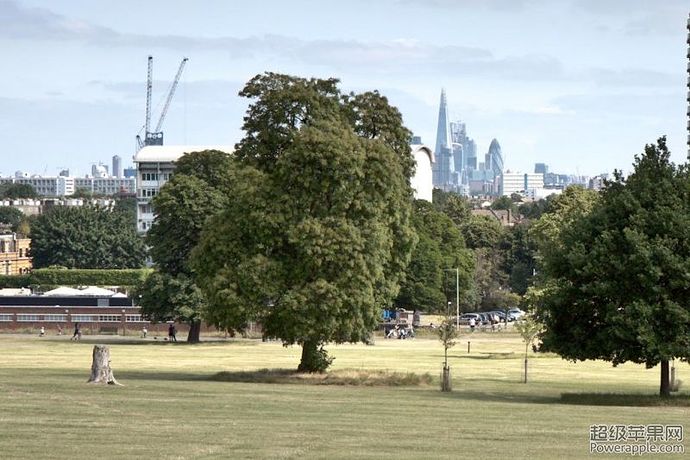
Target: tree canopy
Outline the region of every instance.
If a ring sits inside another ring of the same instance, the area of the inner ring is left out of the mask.
[[[40,196],[38,194],[32,186],[28,184],[9,183],[0,184],[0,199],[10,199],[33,198],[37,198]]]
[[[211,322],[223,328],[242,329],[251,321],[261,321],[267,336],[281,339],[285,345],[298,344],[303,348],[299,371],[322,371],[331,363],[323,347],[328,342],[353,342],[366,340],[379,321],[381,308],[390,304],[396,295],[416,238],[410,223],[412,189],[408,186],[412,162],[408,141],[410,132],[403,127],[401,114],[376,92],[341,96],[335,79],[309,79],[269,73],[253,78],[239,94],[253,99],[245,118],[245,137],[236,147],[236,155],[242,166],[238,178],[227,186],[226,193],[230,198],[221,212],[208,223],[193,257],[198,282],[209,301],[208,315]]]
[[[198,342],[203,309],[206,304],[204,296],[196,285],[189,261],[191,251],[197,244],[208,219],[220,211],[228,199],[225,190],[226,184],[233,180],[234,162],[231,156],[223,152],[211,150],[185,154],[177,161],[175,174],[161,189],[159,194],[152,201],[157,216],[145,239],[150,248],[150,254],[155,266],[155,272],[147,278],[138,290],[141,299],[142,313],[154,321],[176,320],[190,324],[188,342]]]
[[[537,311],[546,328],[542,336],[543,347],[571,360],[601,359],[610,361],[615,365],[629,361],[646,364],[649,368],[661,362],[660,394],[669,395],[668,361],[677,357],[687,361],[690,357],[690,280],[687,275],[690,270],[690,179],[687,166],[675,166],[671,161],[664,137],[655,145],[648,145],[642,155],[636,156],[633,173],[626,179],[618,172],[588,212],[574,199],[556,203],[569,218],[545,225],[551,237],[540,248],[546,280]]]
[[[419,241],[415,248],[397,299],[394,304],[399,307],[420,309],[429,312],[445,312],[448,299],[455,302],[456,292],[456,277],[455,268],[459,269],[459,295],[463,299],[470,286],[474,269],[474,258],[470,250],[466,249],[461,233],[451,219],[445,214],[435,210],[432,204],[422,200],[418,200],[414,202],[413,222]]]
[[[18,209],[14,207],[8,206],[0,206],[0,231],[4,227],[6,227],[13,232],[16,232],[20,224],[25,217],[24,213]]]
[[[56,265],[71,268],[91,268],[95,269],[124,268],[141,268],[144,264],[146,253],[142,239],[137,234],[128,214],[105,207],[88,205],[86,206],[56,206],[36,218],[31,227],[31,253],[34,268],[41,268]]]

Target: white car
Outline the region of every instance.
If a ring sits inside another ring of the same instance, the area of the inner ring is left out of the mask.
[[[518,320],[523,316],[525,315],[525,312],[518,308],[513,308],[508,311],[509,318],[510,317],[514,318],[514,320]]]

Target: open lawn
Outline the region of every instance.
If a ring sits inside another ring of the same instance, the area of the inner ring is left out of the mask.
[[[334,357],[334,383],[345,383],[347,377],[382,371],[418,374],[422,379],[393,381],[411,385],[327,385],[328,380],[297,379],[284,372],[255,372],[261,369],[295,369],[301,349],[253,340],[213,341],[197,345],[115,337],[85,337],[79,344],[64,336],[0,335],[0,458],[188,458],[372,458],[416,459],[489,458],[589,458],[589,427],[594,424],[680,424],[690,431],[690,364],[676,363],[678,377],[687,384],[669,405],[656,406],[656,398],[625,395],[656,395],[660,370],[637,365],[612,366],[604,362],[569,363],[555,356],[530,353],[530,383],[520,384],[524,346],[517,335],[506,333],[475,333],[470,339],[466,334],[450,352],[454,392],[442,394],[437,387],[444,353],[440,343],[432,338],[397,340],[377,338],[375,345],[344,345],[327,347]],[[125,387],[88,385],[92,347],[97,343],[110,344],[114,375]],[[467,339],[472,341],[471,354],[467,354]],[[594,393],[616,393],[609,397]],[[662,458],[682,458],[665,454]]]

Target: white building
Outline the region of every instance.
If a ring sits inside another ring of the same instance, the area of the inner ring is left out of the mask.
[[[56,197],[71,196],[79,189],[88,191],[93,193],[107,195],[112,195],[120,192],[131,193],[135,192],[136,178],[96,177],[82,177],[49,176],[45,177],[36,175],[29,177],[0,177],[0,184],[5,183],[24,184],[29,185],[35,190],[38,195],[46,197]]]
[[[217,150],[229,153],[233,152],[234,148],[230,146],[203,146],[167,145],[160,146],[152,145],[144,147],[136,153],[133,159],[137,170],[136,184],[137,210],[137,230],[142,233],[149,230],[155,218],[151,203],[152,198],[157,195],[161,188],[170,178],[175,168],[174,163],[186,153],[208,150]]]
[[[427,146],[419,144],[415,144],[410,146],[416,165],[415,173],[411,178],[411,185],[414,191],[414,198],[431,202],[433,189],[432,174],[432,166],[435,160],[433,151]]]
[[[106,177],[96,177],[74,178],[75,184],[75,189],[84,190],[97,194],[110,195],[122,192],[125,193],[134,193],[136,189],[136,178],[121,178],[104,176]]]
[[[500,194],[504,196],[509,196],[514,193],[526,195],[529,194],[531,189],[540,189],[544,188],[544,175],[540,173],[526,173],[505,171],[502,173]]]
[[[558,195],[562,194],[563,190],[558,188],[533,188],[525,192],[524,196],[531,199],[535,201],[546,198],[551,195]]]
[[[148,232],[155,218],[151,202],[152,198],[158,194],[161,188],[171,177],[175,168],[175,162],[186,153],[208,150],[217,150],[229,153],[233,152],[234,148],[230,146],[187,146],[183,145],[171,146],[144,146],[133,158],[137,171],[136,183],[137,209],[137,230],[141,233]],[[416,163],[416,171],[411,180],[415,198],[432,202],[432,164],[434,160],[434,153],[429,147],[422,145],[412,145],[411,149]]]

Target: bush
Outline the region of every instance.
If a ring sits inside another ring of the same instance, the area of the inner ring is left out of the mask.
[[[36,269],[30,274],[32,284],[37,285],[84,285],[107,286],[130,286],[137,285],[147,277],[151,271],[150,269],[69,269],[44,268],[46,269]]]
[[[0,276],[0,288],[18,288],[32,286],[40,286],[44,288],[62,286],[78,286],[82,285],[99,286],[134,286],[139,284],[151,273],[151,269],[106,269],[102,270],[96,269],[75,269],[53,268],[46,268],[42,269],[36,269],[29,275]]]
[[[31,279],[31,275],[27,274],[28,275],[0,275],[0,289],[5,288],[17,288],[28,287],[32,284]]]

